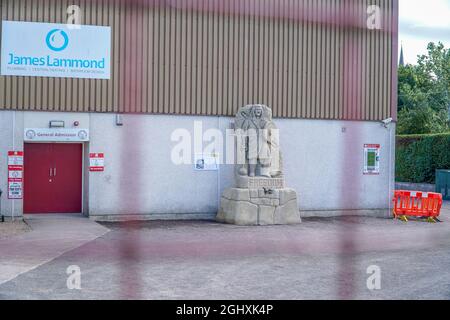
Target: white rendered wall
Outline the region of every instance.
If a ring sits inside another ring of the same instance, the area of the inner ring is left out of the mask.
[[[284,162],[287,185],[296,189],[299,194],[299,206],[302,211],[359,210],[373,210],[389,208],[394,186],[395,152],[395,127],[393,123],[387,128],[377,122],[320,121],[298,120],[277,120],[280,129],[281,145],[285,160]],[[381,144],[380,161],[380,175],[363,175],[364,161],[364,144]]]
[[[15,150],[23,150],[23,127],[48,127],[48,120],[65,120],[67,128],[75,121],[80,121],[80,128],[90,128],[91,139],[85,152],[105,152],[105,172],[85,173],[84,211],[94,218],[127,215],[145,216],[151,214],[155,217],[178,217],[182,214],[210,215],[217,211],[220,195],[223,189],[233,185],[233,167],[228,165],[221,166],[218,172],[212,171],[200,172],[194,170],[193,165],[174,165],[171,160],[171,152],[176,143],[171,141],[171,135],[174,130],[184,128],[193,133],[195,121],[200,121],[204,131],[211,128],[218,128],[223,131],[229,127],[233,118],[156,115],[123,115],[123,126],[115,126],[115,114],[20,112],[0,111],[0,144],[1,158],[0,186],[6,193],[6,152],[12,148],[12,116],[16,118]],[[286,185],[297,190],[299,197],[299,205],[302,215],[332,215],[343,210],[357,210],[356,214],[365,214],[389,208],[394,179],[394,123],[388,129],[376,122],[359,122],[318,120],[274,119],[280,131],[281,149],[283,154]],[[381,174],[377,176],[363,176],[363,147],[364,143],[381,144]],[[11,212],[11,202],[3,194],[2,199],[2,213],[7,214]],[[16,214],[21,214],[23,202],[15,200]]]

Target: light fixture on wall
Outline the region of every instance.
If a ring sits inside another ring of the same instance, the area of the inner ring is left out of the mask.
[[[388,118],[381,121],[382,126],[384,126],[384,128],[388,128],[389,125],[393,122],[393,118]]]
[[[49,128],[64,128],[65,126],[65,122],[60,120],[51,120],[49,123]]]
[[[119,126],[123,126],[123,118],[121,114],[116,114],[116,125]]]

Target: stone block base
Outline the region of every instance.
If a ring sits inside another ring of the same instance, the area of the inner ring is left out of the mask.
[[[241,225],[275,225],[296,224],[301,223],[300,213],[298,208],[296,191],[288,188],[271,190],[265,189],[247,189],[231,188],[226,190],[222,193],[220,208],[216,220],[220,222]]]

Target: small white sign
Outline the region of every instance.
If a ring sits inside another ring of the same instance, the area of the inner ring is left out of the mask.
[[[90,153],[90,171],[93,172],[103,172],[104,170],[105,163],[104,162],[104,153]]]
[[[8,174],[8,178],[11,179],[23,179],[23,171],[19,170],[9,170]]]
[[[200,154],[196,154],[194,160],[194,169],[197,171],[217,171],[218,169],[219,163],[219,159],[218,154],[212,154],[208,155]]]
[[[83,25],[78,28],[70,28],[65,24],[43,23],[16,21],[2,21],[1,63],[1,75],[30,76],[56,77],[79,78],[110,79],[110,67],[111,33],[110,27],[104,26],[95,26]]]
[[[10,181],[9,183],[8,181],[8,199],[22,199],[23,195],[23,193],[22,182],[14,182]]]
[[[53,142],[84,142],[89,141],[89,129],[74,129],[52,128],[26,128],[24,131],[24,141]]]
[[[11,151],[8,155],[8,166],[23,166],[23,153],[21,152],[15,152]]]

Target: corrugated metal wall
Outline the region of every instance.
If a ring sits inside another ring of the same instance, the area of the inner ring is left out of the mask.
[[[243,0],[239,1],[193,0],[126,1],[116,0],[1,0],[0,13],[2,20],[10,20],[65,23],[67,5],[78,4],[84,13],[82,24],[112,26],[112,78],[108,80],[0,76],[0,109],[99,112],[130,112],[211,115],[233,115],[240,106],[250,103],[263,103],[272,107],[275,116],[317,119],[379,120],[395,115],[396,103],[397,30],[398,0]],[[367,7],[373,4],[382,7],[382,30],[366,29]]]

